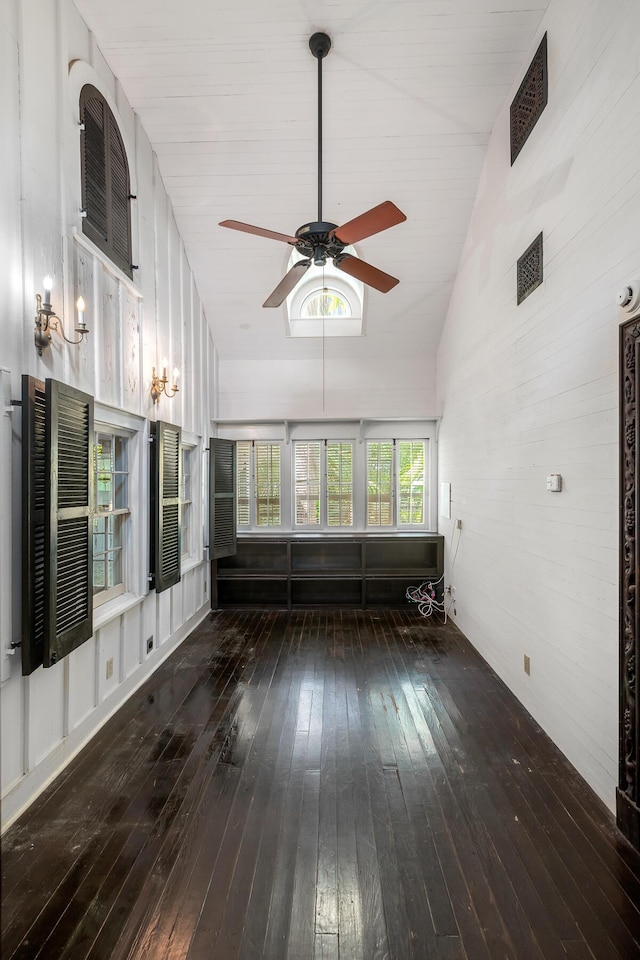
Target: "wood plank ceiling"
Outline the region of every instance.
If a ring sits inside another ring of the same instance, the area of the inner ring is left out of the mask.
[[[273,241],[224,230],[216,224],[229,217],[289,234],[317,216],[316,66],[307,41],[316,29],[329,32],[334,46],[324,64],[324,218],[341,224],[388,198],[407,214],[407,222],[359,243],[359,255],[402,281],[389,295],[368,291],[365,306],[368,356],[379,359],[411,346],[423,358],[426,377],[434,374],[436,350],[471,213],[487,145],[496,117],[525,71],[548,0],[327,0],[244,0],[74,0],[151,140],[222,362],[241,359],[250,337],[253,350],[269,356],[284,346],[283,310],[263,310],[261,304],[285,272],[290,247]]]

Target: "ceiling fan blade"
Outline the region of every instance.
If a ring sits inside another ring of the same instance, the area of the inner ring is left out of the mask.
[[[334,265],[346,273],[384,293],[390,291],[393,287],[399,283],[399,280],[360,259],[347,254],[343,254],[339,257],[334,258]]]
[[[229,228],[243,232],[281,241],[295,245],[298,241],[296,237],[269,230],[234,220],[226,220],[219,223],[220,226]]]
[[[397,206],[390,201],[385,201],[356,218],[336,228],[333,232],[339,241],[346,245],[354,243],[402,222],[407,219]]]
[[[311,260],[302,260],[294,264],[263,304],[263,307],[277,307],[281,305],[311,264]]]

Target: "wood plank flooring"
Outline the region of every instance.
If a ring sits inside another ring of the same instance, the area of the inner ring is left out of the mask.
[[[212,615],[154,674],[2,839],[2,957],[6,960],[488,960],[638,960],[640,956],[640,857],[616,829],[612,817],[457,629],[407,611],[220,612]]]

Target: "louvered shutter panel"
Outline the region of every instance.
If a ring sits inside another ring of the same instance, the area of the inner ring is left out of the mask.
[[[251,521],[250,508],[251,480],[251,441],[237,441],[236,446],[237,497],[237,526],[249,527]]]
[[[367,441],[367,524],[371,526],[388,526],[393,524],[393,441]]]
[[[212,438],[210,442],[209,501],[210,533],[210,559],[216,559],[237,553],[235,496],[236,490],[236,446],[234,441]]]
[[[29,675],[43,662],[45,609],[44,604],[45,540],[45,433],[46,403],[44,383],[24,374],[22,381],[22,647],[22,675]]]
[[[93,398],[67,385],[48,379],[46,383],[46,452],[45,495],[47,508],[45,512],[45,572],[44,583],[45,605],[44,643],[44,665],[48,667],[60,660],[92,635],[92,542],[91,519],[93,492]]]
[[[107,220],[108,199],[107,194],[106,115],[107,106],[101,94],[93,86],[87,85],[81,91],[81,105],[80,114],[84,129],[81,134],[82,186],[82,204],[87,216],[83,220],[83,231],[103,248],[108,239]]]
[[[321,459],[321,446],[319,441],[295,442],[295,525],[320,525],[320,481]]]
[[[108,122],[109,172],[110,196],[110,236],[113,260],[131,277],[130,210],[130,194],[129,173],[125,150],[115,119],[109,110]]]
[[[254,447],[255,464],[256,522],[257,526],[279,526],[281,522],[281,477],[280,448],[279,444],[266,442],[255,442]]]
[[[180,452],[181,428],[174,425],[159,421],[151,426],[154,439],[152,459],[152,572],[153,584],[157,592],[162,592],[180,581],[181,546],[181,521],[180,484],[181,458]]]
[[[353,450],[351,442],[339,442],[327,441],[326,446],[327,480],[327,526],[351,526],[353,522],[353,489],[352,468]]]

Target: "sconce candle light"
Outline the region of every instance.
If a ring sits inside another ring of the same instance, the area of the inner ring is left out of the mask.
[[[167,361],[163,360],[162,376],[157,375],[155,366],[153,369],[151,383],[151,395],[154,404],[158,402],[163,393],[169,398],[175,396],[179,389],[177,383],[179,372],[177,366],[173,371],[173,384],[169,389],[168,385],[167,369]]]
[[[79,296],[76,305],[78,316],[75,332],[79,335],[78,339],[71,339],[65,335],[62,319],[55,312],[51,304],[51,292],[53,285],[52,279],[48,274],[43,280],[44,297],[36,293],[36,309],[34,339],[35,345],[39,355],[51,344],[51,330],[55,329],[63,338],[67,342],[71,344],[80,344],[89,332],[84,318],[85,304],[83,297]]]

